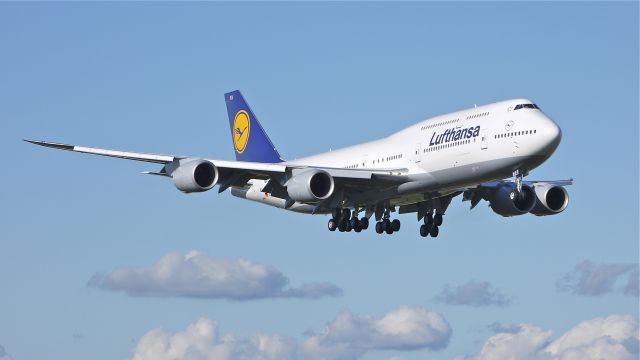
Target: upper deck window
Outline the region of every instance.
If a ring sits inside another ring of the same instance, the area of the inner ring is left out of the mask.
[[[539,109],[539,107],[535,104],[520,104],[515,106],[514,110],[517,110],[525,108],[534,109]]]

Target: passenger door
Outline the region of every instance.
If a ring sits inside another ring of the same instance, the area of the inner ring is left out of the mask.
[[[421,162],[422,151],[422,147],[420,143],[417,143],[415,147],[414,158],[414,162],[417,164]]]
[[[484,150],[488,148],[488,144],[490,135],[490,129],[483,129],[481,133],[481,149]]]

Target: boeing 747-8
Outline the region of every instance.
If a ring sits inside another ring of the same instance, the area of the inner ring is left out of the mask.
[[[284,161],[239,91],[233,91],[225,95],[236,161],[207,159],[198,157],[127,152],[33,140],[25,140],[31,143],[52,148],[161,164],[161,169],[144,173],[171,178],[176,188],[185,193],[204,192],[218,185],[218,193],[230,189],[233,196],[293,211],[312,214],[331,214],[327,229],[359,232],[369,227],[369,219],[374,215],[376,232],[390,234],[400,230],[400,220],[391,218],[392,213],[416,213],[421,226],[419,235],[437,237],[445,213],[453,198],[460,195],[474,207],[482,200],[488,201],[492,210],[502,216],[515,216],[529,213],[539,216],[558,214],[566,209],[569,199],[565,186],[572,184],[572,179],[556,181],[524,181],[523,177],[546,161],[555,151],[561,141],[561,131],[558,125],[541,111],[535,103],[525,99],[514,99],[476,107],[427,119],[384,138],[292,161]]]

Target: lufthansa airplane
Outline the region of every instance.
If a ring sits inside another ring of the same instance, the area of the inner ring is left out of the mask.
[[[283,160],[239,90],[225,94],[236,161],[206,159],[197,157],[128,152],[32,140],[24,140],[42,146],[78,152],[161,164],[161,169],[144,173],[171,178],[176,188],[185,193],[208,191],[218,184],[218,193],[230,189],[233,196],[297,212],[312,214],[331,214],[327,229],[359,232],[368,228],[370,217],[375,216],[375,232],[391,234],[400,230],[400,220],[391,218],[392,213],[417,213],[420,235],[437,237],[445,213],[453,198],[462,194],[462,201],[469,201],[472,209],[482,200],[487,201],[494,212],[505,217],[530,213],[538,216],[555,215],[566,209],[569,199],[565,186],[572,184],[572,179],[556,181],[523,181],[523,177],[547,160],[555,151],[561,141],[561,131],[558,125],[541,111],[535,103],[525,99],[507,100],[427,119],[384,138],[292,161]]]

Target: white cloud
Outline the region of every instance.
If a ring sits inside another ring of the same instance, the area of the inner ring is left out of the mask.
[[[239,338],[233,335],[219,336],[216,322],[202,318],[195,323],[188,326],[186,330],[172,334],[160,329],[151,330],[140,339],[133,351],[133,360],[148,360],[205,359],[228,360],[235,359],[278,360],[294,359],[295,354],[295,340],[275,335],[257,335],[249,339]]]
[[[596,318],[582,322],[555,340],[551,342],[552,332],[529,324],[522,324],[507,326],[491,326],[497,333],[486,340],[479,354],[461,357],[457,359],[480,359],[484,360],[499,359],[528,359],[553,360],[606,359],[629,360],[638,359],[638,344],[640,340],[638,333],[638,321],[633,315],[612,315],[605,318]]]
[[[527,324],[518,324],[518,331],[500,332],[489,338],[484,344],[479,354],[472,358],[485,360],[530,359],[536,359],[541,348],[545,346],[548,340],[552,335],[552,331],[546,331],[538,327]]]
[[[6,352],[3,346],[0,345],[0,360],[13,360],[13,358],[7,353]]]
[[[435,301],[443,302],[450,305],[466,305],[478,307],[495,305],[496,306],[506,306],[510,305],[512,301],[512,297],[495,288],[490,282],[476,281],[473,280],[459,286],[453,286],[447,283],[443,288],[442,293],[434,298]]]
[[[340,313],[320,334],[310,336],[302,342],[284,336],[259,334],[250,338],[243,338],[228,334],[223,336],[219,334],[216,322],[206,319],[200,319],[185,330],[173,334],[161,329],[151,330],[140,339],[133,351],[133,360],[196,359],[234,360],[255,359],[321,359],[325,360],[356,359],[370,351],[379,350],[410,350],[426,348],[436,350],[447,346],[452,331],[447,322],[441,315],[419,307],[401,306],[378,319],[368,316],[360,316],[347,312]]]
[[[605,318],[601,317],[582,322],[573,328],[549,345],[545,350],[556,358],[565,360],[594,358],[599,359],[638,359],[638,321],[633,315],[612,315]]]
[[[178,252],[171,252],[165,255],[151,267],[141,268],[119,268],[108,274],[95,274],[89,281],[88,285],[110,290],[124,291],[130,295],[145,296],[161,296],[207,298],[222,298],[232,300],[244,300],[285,297],[298,298],[319,298],[327,296],[342,296],[342,290],[336,285],[329,283],[307,283],[298,288],[287,287],[290,280],[275,268],[243,259],[234,260],[214,259],[201,252],[193,251],[185,255]]]
[[[334,354],[343,353],[352,355],[345,358],[353,358],[363,354],[367,351],[376,349],[381,350],[412,350],[426,348],[436,350],[446,347],[450,338],[452,331],[446,320],[439,314],[420,307],[401,306],[377,320],[369,316],[361,316],[346,312],[339,314],[325,329],[321,334],[313,336],[306,340],[303,345],[303,350],[310,355],[325,354],[329,358],[344,358],[329,356]]]
[[[638,296],[639,292],[638,277],[638,263],[622,263],[598,264],[585,260],[575,266],[573,271],[565,275],[558,281],[557,286],[560,291],[567,291],[582,295],[593,296],[597,296],[613,292],[620,292],[626,295],[634,296]],[[618,284],[624,281],[626,276],[626,282],[624,285]]]

